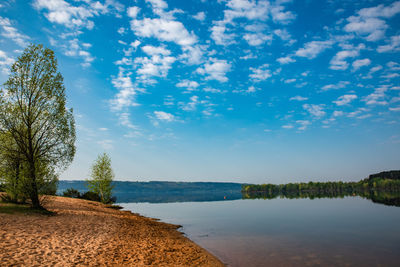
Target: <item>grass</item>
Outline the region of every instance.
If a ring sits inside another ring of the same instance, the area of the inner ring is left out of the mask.
[[[55,215],[55,213],[51,211],[44,209],[34,209],[28,204],[18,204],[12,203],[0,202],[0,213],[13,214],[35,214],[51,216],[51,215]]]
[[[105,206],[107,207],[105,208],[109,208],[118,210],[123,209],[123,207],[118,205],[113,204],[109,204]]]

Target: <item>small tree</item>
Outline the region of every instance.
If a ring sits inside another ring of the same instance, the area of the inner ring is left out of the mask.
[[[95,193],[99,196],[102,203],[112,203],[112,191],[114,187],[112,183],[114,175],[111,165],[111,160],[109,156],[105,153],[98,156],[91,168],[91,179],[87,181],[89,190]]]
[[[6,143],[0,143],[0,153],[7,155],[18,155],[23,167],[25,183],[23,189],[30,199],[34,208],[41,208],[39,195],[45,192],[53,192],[57,184],[56,170],[62,170],[72,161],[75,151],[75,124],[72,109],[66,109],[66,98],[62,75],[57,71],[57,61],[52,50],[45,48],[41,45],[30,45],[12,66],[9,78],[0,91],[0,135],[9,137],[12,141],[10,145]]]

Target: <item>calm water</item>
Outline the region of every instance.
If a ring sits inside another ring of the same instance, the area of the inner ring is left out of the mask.
[[[400,266],[400,208],[378,204],[358,197],[348,197],[341,199],[305,199],[241,200],[210,202],[190,202],[153,204],[147,203],[126,203],[120,204],[126,209],[146,216],[160,219],[165,222],[182,225],[182,231],[191,239],[218,257],[229,266],[382,266]]]

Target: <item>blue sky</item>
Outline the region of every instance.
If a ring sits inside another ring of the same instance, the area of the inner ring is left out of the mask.
[[[108,0],[104,1],[84,0],[36,0],[30,1],[6,0],[0,2],[0,83],[6,82],[9,67],[29,43],[41,43],[54,50],[66,84],[69,106],[73,107],[77,126],[77,153],[71,166],[60,177],[64,179],[88,178],[90,165],[99,153],[108,152],[112,159],[117,180],[229,181],[263,183],[283,183],[291,181],[328,180],[359,180],[372,172],[400,168],[400,1],[321,1],[313,0],[249,1],[245,0],[217,1]]]

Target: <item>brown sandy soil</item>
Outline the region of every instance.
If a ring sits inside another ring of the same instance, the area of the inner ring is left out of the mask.
[[[177,230],[177,226],[160,222],[125,211],[110,209],[99,203],[83,200],[59,197],[50,197],[45,207],[50,210],[56,212],[56,215],[27,214],[19,213],[10,214],[0,213],[0,266],[7,266],[160,266],[224,266],[219,260],[184,236]]]

